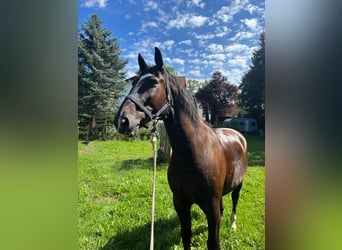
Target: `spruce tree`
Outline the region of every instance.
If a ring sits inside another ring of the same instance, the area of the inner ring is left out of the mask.
[[[243,77],[241,83],[239,87],[240,89],[239,100],[240,104],[247,114],[245,116],[254,118],[257,120],[259,128],[265,130],[265,34],[263,31],[260,36],[260,42],[259,40],[260,49],[254,51],[252,58],[252,64],[249,70]]]
[[[102,27],[102,22],[98,16],[94,14],[81,26],[81,30],[78,35],[78,115],[81,138],[88,140],[91,139],[105,139],[106,129],[111,126],[114,114],[118,107],[118,99],[123,95],[124,87],[124,81],[125,73],[123,70],[128,61],[120,58],[121,51],[117,39],[111,37],[111,32]]]

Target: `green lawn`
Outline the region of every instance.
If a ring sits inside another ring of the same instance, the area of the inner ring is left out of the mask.
[[[150,216],[152,185],[152,144],[148,141],[93,141],[86,145],[79,143],[78,179],[79,185],[79,249],[148,249],[150,234]],[[232,231],[229,227],[229,217],[231,209],[231,202],[230,195],[224,196],[225,212],[221,222],[220,239],[222,249],[265,249],[265,236],[264,232],[265,218],[265,193],[264,142],[262,138],[255,136],[248,136],[249,159],[250,165],[245,176],[237,211],[237,231]],[[180,234],[180,227],[177,216],[172,203],[172,195],[168,186],[166,174],[167,170],[167,164],[158,164],[156,191],[155,230],[155,249],[182,249]],[[193,234],[192,249],[206,249],[207,227],[204,213],[198,207],[194,205],[192,209],[192,228]]]

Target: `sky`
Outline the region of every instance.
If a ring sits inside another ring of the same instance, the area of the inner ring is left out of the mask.
[[[162,53],[165,65],[173,67],[178,75],[191,79],[202,81],[210,79],[213,72],[220,71],[233,84],[240,84],[242,77],[248,70],[250,65],[253,52],[259,48],[260,33],[264,30],[265,18],[265,4],[263,0],[166,0],[79,0],[78,13],[79,28],[92,14],[98,14],[103,23],[103,27],[112,32],[112,36],[118,39],[121,52],[121,58],[129,60],[124,70],[127,72],[127,78],[133,76],[138,69],[137,57],[140,52],[148,64],[154,65],[154,47],[159,47]]]

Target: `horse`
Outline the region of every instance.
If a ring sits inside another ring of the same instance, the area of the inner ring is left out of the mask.
[[[243,180],[247,167],[247,141],[238,131],[227,128],[220,128],[214,129],[203,120],[198,113],[195,98],[184,86],[177,82],[176,77],[170,74],[164,66],[162,54],[156,46],[154,56],[155,66],[148,66],[142,56],[138,53],[138,62],[140,73],[132,84],[132,88],[122,103],[114,119],[114,123],[119,133],[135,135],[138,129],[145,126],[151,120],[155,123],[159,120],[163,120],[172,149],[172,153],[167,174],[169,186],[173,194],[173,204],[180,221],[182,242],[185,250],[190,249],[191,241],[191,208],[193,204],[197,204],[206,216],[208,227],[208,234],[207,245],[208,249],[220,249],[219,234],[221,216],[224,210],[222,196],[231,192],[232,204],[232,210],[230,218],[231,228],[236,229],[236,209]]]

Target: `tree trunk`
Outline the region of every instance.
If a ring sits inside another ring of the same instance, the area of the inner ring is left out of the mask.
[[[171,158],[172,150],[167,133],[165,126],[163,123],[159,123],[161,124],[158,124],[159,136],[160,134],[160,140],[158,152],[158,158],[163,162],[169,162],[170,158]]]

